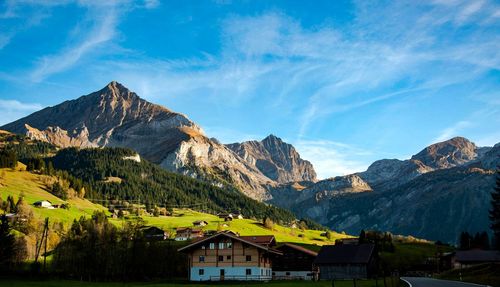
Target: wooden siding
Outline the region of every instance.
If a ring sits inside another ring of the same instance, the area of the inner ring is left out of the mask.
[[[219,249],[219,243],[218,238],[213,241],[203,243],[205,250],[200,246],[192,251],[190,257],[192,258],[190,267],[250,267],[254,266],[271,268],[271,261],[268,254],[261,250],[253,246],[237,241],[232,240],[232,247],[228,249],[226,244],[224,249]],[[204,262],[199,261],[199,256],[204,256]],[[214,249],[209,249],[210,243],[214,243]],[[218,261],[218,256],[223,256],[223,261]],[[226,242],[229,240],[222,237],[221,242]],[[246,261],[247,256],[251,256],[251,261]],[[231,255],[231,260],[226,258]]]

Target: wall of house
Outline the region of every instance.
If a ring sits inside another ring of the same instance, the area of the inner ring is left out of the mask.
[[[209,249],[210,242],[204,243],[205,249],[202,249],[201,246],[191,252],[191,267],[250,267],[271,268],[271,261],[268,255],[264,252],[256,247],[233,240],[231,248],[219,249],[219,241],[213,241],[215,249]],[[200,262],[199,257],[204,255],[204,262]],[[222,261],[217,260],[219,256],[224,256]],[[251,260],[246,262],[247,256],[251,256]],[[220,241],[227,242],[225,238]],[[229,255],[231,259],[227,259]]]
[[[210,281],[233,280],[243,280],[241,281],[250,280],[270,280],[272,277],[272,272],[271,268],[249,267],[213,267],[208,266],[204,267],[192,267],[190,270],[190,281]],[[225,274],[224,277],[219,276],[222,268]],[[250,270],[251,275],[247,275],[247,269],[251,269]],[[204,270],[203,271],[203,275],[200,275],[200,269]]]
[[[272,275],[273,273],[273,280],[286,280],[291,279],[312,280],[313,278],[313,272],[311,271],[277,271],[273,270]]]
[[[343,279],[362,278],[368,278],[368,273],[367,266],[363,264],[341,264],[337,265],[320,265],[319,267],[320,271],[319,278],[322,280]]]

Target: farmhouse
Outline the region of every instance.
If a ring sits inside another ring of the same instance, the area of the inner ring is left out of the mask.
[[[327,245],[323,246],[314,262],[314,266],[319,268],[319,279],[324,280],[363,278],[369,278],[374,272],[376,267],[375,248],[374,244],[360,244],[358,245],[347,244],[343,245]]]
[[[454,268],[464,268],[469,267],[473,265],[485,263],[500,263],[500,251],[491,250],[487,250],[473,249],[474,250],[457,251],[452,259],[452,264]]]
[[[196,220],[198,221],[194,221],[193,224],[194,226],[198,226],[202,227],[208,225],[208,222],[203,220]]]
[[[289,243],[285,243],[285,244],[276,248],[284,254],[281,256],[276,256],[273,260],[273,279],[283,279],[287,280],[291,279],[310,280],[314,279],[313,263],[317,256],[317,253],[297,245]]]
[[[36,207],[51,209],[55,209],[54,208],[51,203],[50,201],[46,200],[39,200],[41,201],[36,201],[33,205]]]
[[[197,238],[203,237],[203,231],[198,229],[184,228],[178,228],[177,227],[175,240],[178,241],[184,241],[192,239]]]
[[[151,226],[145,226],[147,227],[143,227],[142,230],[144,237],[149,240],[166,240],[169,236],[169,234],[163,230],[157,227]]]
[[[194,281],[199,281],[246,280],[268,280],[272,278],[272,257],[275,255],[282,255],[280,251],[273,249],[275,242],[274,236],[238,236],[230,232],[220,232],[214,235],[200,239],[191,244],[179,249],[178,251],[187,253],[190,271],[189,276],[189,280]]]

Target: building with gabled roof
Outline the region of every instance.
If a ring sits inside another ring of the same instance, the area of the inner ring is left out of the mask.
[[[273,279],[298,280],[311,280],[315,278],[314,266],[313,265],[318,253],[295,244],[290,243],[286,243],[276,248],[276,249],[282,252],[283,256],[276,256],[273,261]]]
[[[231,232],[220,232],[211,236],[200,238],[192,243],[182,248],[177,251],[188,253],[189,272],[189,280],[194,281],[211,281],[234,280],[270,280],[272,277],[272,257],[276,255],[281,255],[281,252],[273,248],[275,244],[274,236],[238,236]]]
[[[319,278],[322,280],[365,278],[371,278],[376,270],[376,257],[375,244],[368,244],[355,245],[351,244],[331,245],[326,245],[321,248],[314,262],[314,266],[319,268]]]
[[[456,251],[452,259],[452,261],[454,268],[464,268],[479,264],[488,263],[500,263],[500,251],[494,250],[489,250],[473,249],[471,250],[462,250]]]

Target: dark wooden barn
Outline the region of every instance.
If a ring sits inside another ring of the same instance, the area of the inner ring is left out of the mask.
[[[314,278],[313,269],[313,263],[318,253],[294,244],[286,243],[276,248],[284,254],[273,258],[273,279],[295,279],[310,280]]]
[[[313,265],[319,269],[319,278],[322,280],[345,279],[355,279],[369,278],[375,276],[376,266],[376,259],[375,244],[362,244],[358,245],[327,245],[322,247]]]

